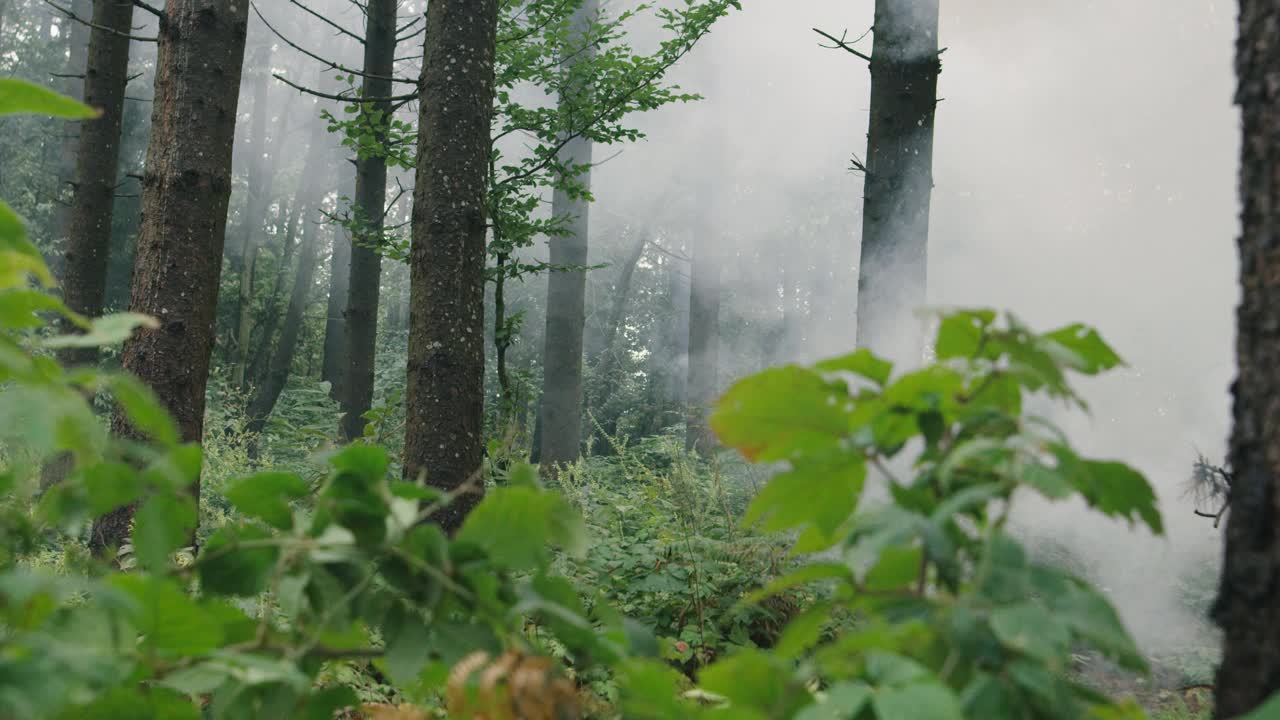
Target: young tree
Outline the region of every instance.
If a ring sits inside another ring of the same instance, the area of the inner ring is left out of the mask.
[[[345,316],[348,293],[352,247],[347,231],[336,231],[333,236],[330,264],[330,280],[326,310],[326,317],[322,356],[321,379],[330,383],[330,398],[340,401],[343,397],[344,356],[346,345],[346,321]]]
[[[566,221],[550,239],[550,262],[553,267],[548,279],[544,357],[544,380],[541,411],[540,462],[553,471],[558,465],[575,461],[581,455],[583,393],[583,330],[585,319],[586,267],[588,255],[589,203],[581,194],[571,194],[561,186],[553,191],[552,214]],[[586,104],[585,94],[591,89],[575,82],[575,68],[595,59],[595,45],[589,34],[598,13],[598,0],[585,0],[574,13],[571,23],[574,38],[564,63],[565,95],[561,102],[569,106]],[[566,168],[588,167],[574,178],[584,191],[589,192],[593,141],[587,137],[569,138],[560,151],[559,162]]]
[[[1221,584],[1212,615],[1224,632],[1224,654],[1216,676],[1215,718],[1232,718],[1246,713],[1280,690],[1280,596],[1275,592],[1280,576],[1280,415],[1274,410],[1280,397],[1280,377],[1274,371],[1280,361],[1280,302],[1280,257],[1274,249],[1280,240],[1280,109],[1274,78],[1280,76],[1280,45],[1276,44],[1275,30],[1280,21],[1280,5],[1272,0],[1240,0],[1236,66],[1238,81],[1236,99],[1242,111],[1243,133],[1240,178],[1242,234],[1239,239],[1242,298],[1237,313],[1237,352],[1238,376],[1232,388],[1234,398],[1230,458],[1233,475]]]
[[[412,218],[411,299],[404,469],[407,479],[416,480],[424,473],[430,486],[452,491],[471,481],[476,486],[442,511],[438,521],[447,531],[455,531],[480,497],[479,474],[483,456],[484,306],[486,215],[494,89],[494,64],[499,3],[495,0],[433,0],[428,6],[421,94],[417,169]]]
[[[96,0],[93,4],[92,23],[84,84],[84,102],[102,112],[98,120],[84,123],[78,134],[79,139],[72,210],[62,277],[64,302],[73,310],[90,318],[102,315],[117,176],[125,93],[134,5],[113,0]],[[62,363],[75,365],[92,364],[97,358],[97,348],[68,348],[59,355]],[[64,331],[72,331],[72,325],[64,322]]]
[[[392,76],[395,60],[398,0],[369,0],[366,12],[367,21],[364,42],[364,71],[360,122],[371,138],[371,142],[358,144],[353,235],[346,311],[345,356],[345,375],[343,380],[341,436],[348,441],[361,437],[366,423],[364,415],[371,407],[374,387],[374,363],[376,351],[378,311],[387,179],[387,132],[392,112]]]
[[[717,440],[708,422],[711,407],[716,399],[719,356],[719,326],[721,275],[720,239],[705,231],[696,238],[692,261],[689,312],[686,448],[708,455],[717,446]]]
[[[201,440],[210,357],[214,341],[214,323],[231,184],[231,160],[247,25],[248,3],[238,0],[167,0],[160,28],[151,136],[147,155],[143,195],[143,223],[137,245],[130,308],[158,319],[159,328],[140,330],[124,344],[123,367],[150,385],[177,422],[183,440],[193,443]],[[98,552],[127,538],[134,507],[128,506],[95,521],[90,545]],[[120,434],[132,434],[127,419],[117,414],[112,427]]]
[[[66,62],[60,73],[61,89],[66,96],[84,100],[85,86],[88,72],[90,31],[100,4],[89,0],[72,0],[68,8],[70,12],[62,24],[63,33],[67,43]],[[64,238],[69,231],[72,219],[75,186],[77,179],[77,167],[81,149],[80,130],[83,123],[68,122],[59,124],[58,131],[61,135],[58,165],[58,198],[63,198],[69,188],[73,191],[71,203],[60,203],[55,211],[53,223],[53,237]],[[132,28],[123,31],[128,35]]]
[[[854,159],[854,167],[865,174],[862,239],[857,302],[857,344],[896,359],[920,360],[924,332],[912,314],[926,299],[928,225],[932,185],[932,156],[937,79],[941,69],[938,44],[939,0],[875,0],[873,52],[867,57],[840,38],[836,44],[870,63],[871,91],[866,164]]]

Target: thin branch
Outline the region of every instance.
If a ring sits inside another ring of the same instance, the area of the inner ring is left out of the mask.
[[[868,62],[871,62],[871,57],[859,51],[852,47],[852,43],[846,42],[847,32],[843,34],[841,38],[837,38],[817,28],[813,28],[813,31],[835,43],[835,45],[829,46],[820,44],[820,47],[828,49],[842,49]]]
[[[88,27],[105,31],[117,36],[140,42],[158,42],[158,37],[148,37],[136,36],[121,32],[113,28],[91,22],[80,17],[71,10],[58,5],[51,0],[42,0],[48,5],[52,7],[70,19],[80,23]]]
[[[357,95],[349,96],[321,92],[295,83],[277,73],[273,73],[274,78],[300,91],[317,97],[346,103],[361,102],[375,103],[380,102],[394,102],[417,99],[418,92],[402,95],[381,97],[362,97]]]
[[[296,6],[334,28],[341,34],[352,38],[363,45],[366,41],[365,38],[343,27],[326,17],[322,14],[308,7],[297,0],[289,0],[292,4]]]
[[[251,0],[250,5],[263,24],[278,38],[297,51],[325,65],[326,67],[368,79],[377,79],[408,84],[417,85],[417,80],[387,76],[374,75],[342,65],[322,57],[298,45],[286,37],[267,21],[255,3]]]
[[[134,6],[140,8],[149,13],[162,20],[164,20],[164,13],[157,8],[147,3],[143,0],[132,0]]]

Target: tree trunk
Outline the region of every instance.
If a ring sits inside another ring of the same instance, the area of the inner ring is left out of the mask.
[[[168,0],[160,29],[152,126],[143,186],[143,222],[137,244],[130,309],[159,319],[160,328],[140,330],[123,345],[123,368],[150,385],[177,422],[183,441],[201,442],[209,364],[214,341],[214,323],[231,182],[231,160],[249,5],[241,0]],[[96,520],[90,544],[98,553],[127,539],[134,508],[127,507]],[[112,428],[122,435],[134,434],[126,419],[117,413]],[[198,480],[192,492],[198,497]]]
[[[72,220],[74,197],[81,144],[81,132],[84,122],[59,122],[59,131],[62,135],[59,152],[57,197],[59,202],[54,211],[52,234],[55,239],[67,238]],[[67,18],[62,27],[66,29],[69,49],[66,64],[61,70],[64,76],[59,84],[63,93],[77,99],[86,99],[85,86],[87,81],[90,35],[91,28],[80,22]],[[101,3],[90,0],[74,0],[69,4],[72,12],[81,18],[95,17]],[[59,278],[66,272],[63,267],[51,268]],[[127,44],[127,39],[116,37],[121,42]],[[127,49],[125,63],[127,68]]]
[[[705,455],[714,451],[717,441],[709,425],[710,408],[716,398],[718,361],[721,270],[716,238],[704,233],[696,242],[691,269],[691,287],[689,307],[688,364],[686,427],[686,448]]]
[[[404,470],[406,478],[417,481],[424,473],[430,486],[452,491],[466,484],[475,489],[462,495],[434,518],[449,532],[456,531],[482,494],[484,371],[484,330],[486,206],[494,82],[498,0],[434,0],[428,5],[422,92],[419,114],[419,141],[412,221],[411,298]]]
[[[252,59],[254,74],[253,108],[246,202],[244,213],[240,223],[240,273],[238,289],[237,314],[232,382],[235,387],[245,389],[253,322],[252,308],[254,281],[259,241],[270,194],[266,159],[267,131],[269,110],[268,99],[268,80],[270,75],[271,45],[265,42],[255,50]]]
[[[923,330],[913,312],[926,301],[928,223],[932,184],[932,155],[937,79],[941,68],[938,56],[938,0],[876,0],[873,49],[870,62],[871,92],[857,314],[857,342],[897,361],[919,362],[923,348]]]
[[[305,232],[297,263],[296,278],[292,289],[280,339],[272,356],[269,368],[263,380],[257,387],[249,409],[250,420],[247,426],[248,433],[256,434],[262,430],[287,382],[297,346],[306,308],[311,297],[318,244],[318,229],[312,228]]]
[[[619,351],[614,345],[625,319],[634,272],[648,243],[648,231],[642,229],[638,233],[630,251],[620,268],[618,277],[612,289],[613,302],[605,328],[599,335],[598,346],[592,354],[595,364],[596,389],[590,402],[591,408],[604,409],[618,382]],[[591,451],[593,455],[605,454],[611,446],[610,439],[616,435],[619,416],[617,412],[607,414],[602,423],[602,435],[597,435]]]
[[[340,434],[348,442],[362,436],[366,423],[364,415],[372,406],[382,256],[378,250],[382,243],[386,198],[387,167],[385,154],[377,152],[357,158],[354,237],[346,313],[347,321],[344,388]],[[396,43],[397,0],[368,0],[365,40],[363,98],[383,98],[368,104],[378,122],[371,122],[376,145],[383,145],[387,137],[385,129],[390,119],[392,86],[390,78],[393,72]]]
[[[1237,378],[1233,386],[1234,405],[1230,455],[1233,477],[1221,584],[1212,615],[1224,633],[1224,653],[1216,676],[1215,718],[1231,718],[1247,713],[1280,689],[1280,501],[1280,415],[1275,411],[1280,397],[1280,379],[1275,370],[1280,363],[1280,202],[1280,89],[1274,79],[1280,75],[1280,47],[1275,32],[1280,23],[1280,5],[1271,0],[1241,0],[1236,65],[1238,81],[1236,100],[1242,109],[1243,137],[1240,178],[1242,234],[1239,240],[1242,298],[1237,313]]]
[[[583,338],[585,319],[585,268],[588,258],[589,206],[585,199],[573,197],[557,188],[553,194],[552,216],[566,219],[562,235],[550,238],[550,264],[578,268],[554,271],[549,274],[544,343],[544,380],[541,407],[542,425],[540,463],[553,473],[558,465],[575,461],[581,456],[583,395]],[[562,70],[567,78],[577,63],[591,61],[595,53],[594,45],[586,40],[598,14],[598,0],[584,0],[574,14],[571,30],[585,46],[580,53],[575,48]],[[593,147],[590,139],[579,137],[568,142],[560,151],[559,160],[570,168],[591,164]],[[561,100],[561,105],[571,107],[588,104],[590,88],[569,87]],[[584,173],[568,180],[582,184],[589,192],[591,176],[589,167]]]
[[[95,0],[92,21],[99,27],[92,30],[89,42],[89,59],[85,67],[84,101],[103,112],[98,120],[84,123],[79,133],[80,145],[76,167],[76,185],[62,278],[64,301],[72,310],[90,317],[102,315],[120,148],[125,89],[127,83],[130,42],[125,36],[131,32],[133,5],[114,0]],[[97,360],[97,348],[75,348],[60,352],[59,359],[67,365],[89,365]],[[75,326],[63,322],[64,331],[71,332]]]
[[[326,319],[321,372],[321,379],[330,383],[330,397],[336,401],[342,398],[343,379],[345,363],[343,359],[346,345],[346,326],[345,313],[348,293],[352,247],[349,235],[345,232],[334,232],[330,265],[330,283],[326,314]]]

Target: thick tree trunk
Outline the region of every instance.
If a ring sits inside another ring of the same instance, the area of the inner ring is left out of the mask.
[[[249,409],[250,420],[247,426],[248,432],[256,434],[262,430],[287,382],[297,346],[306,308],[311,298],[318,243],[318,230],[310,227],[303,236],[302,245],[297,262],[297,272],[279,341],[272,356],[269,368],[263,380],[257,387]]]
[[[923,348],[923,329],[913,313],[926,302],[927,244],[932,181],[932,156],[937,80],[941,68],[938,55],[938,0],[876,0],[873,49],[870,63],[871,91],[857,313],[857,343],[898,361],[919,362]]]
[[[52,234],[55,239],[67,239],[71,226],[79,156],[80,156],[82,122],[61,122],[57,125],[62,134],[59,152],[57,196],[60,202],[54,210]],[[63,76],[58,83],[63,94],[84,100],[90,41],[90,27],[67,17],[62,26],[67,32],[68,52],[66,64],[61,70]],[[98,12],[100,3],[89,0],[73,0],[69,5],[72,12],[81,18],[91,18]],[[62,277],[65,271],[63,267],[54,266],[53,270],[58,277]],[[122,42],[128,43],[125,38],[116,38]]]
[[[89,59],[85,68],[84,101],[103,112],[98,120],[84,123],[79,133],[80,145],[76,170],[76,184],[63,271],[63,299],[72,310],[90,317],[102,315],[120,146],[125,89],[127,83],[130,43],[126,36],[131,32],[133,5],[114,0],[95,0],[92,21],[99,27],[92,30],[89,43]],[[63,364],[90,365],[97,359],[97,348],[77,348],[63,351],[59,356]],[[64,330],[72,331],[73,326],[64,322]]]
[[[142,199],[144,219],[137,245],[130,309],[159,319],[160,328],[139,330],[123,347],[123,367],[150,385],[177,422],[184,442],[201,442],[206,388],[214,336],[214,323],[231,182],[231,160],[249,5],[241,0],[168,0],[161,28],[156,68],[155,96]],[[96,552],[119,544],[127,537],[134,508],[128,506],[96,521],[90,543]],[[133,433],[126,419],[117,414],[112,427],[119,434]]]
[[[715,400],[718,387],[719,314],[721,282],[720,255],[717,251],[719,239],[704,233],[696,242],[692,260],[689,310],[686,448],[704,454],[713,452],[717,441],[708,423],[711,406]]]
[[[553,265],[576,266],[580,269],[558,270],[549,273],[544,353],[544,380],[541,407],[540,463],[552,473],[558,465],[575,461],[581,455],[583,395],[583,338],[585,319],[585,268],[588,258],[589,202],[558,189],[553,194],[552,212],[555,217],[567,218],[562,235],[550,239],[550,261]],[[560,150],[560,161],[569,167],[589,165],[592,159],[592,142],[585,138],[575,138]],[[598,0],[585,0],[575,13],[572,22],[572,33],[583,43],[598,14]],[[594,45],[588,42],[581,52],[574,49],[563,71],[567,77],[578,62],[590,62],[595,52]],[[587,104],[589,88],[570,87],[561,99],[562,105],[573,107]],[[590,188],[590,169],[571,180]]]
[[[326,314],[326,320],[321,367],[321,379],[330,383],[330,397],[335,400],[341,400],[345,365],[346,327],[345,314],[349,283],[352,245],[347,232],[334,232],[330,265],[330,283]]]
[[[246,204],[239,228],[240,257],[234,356],[232,382],[235,387],[245,388],[253,325],[252,307],[257,255],[270,193],[269,174],[265,158],[269,115],[268,93],[270,72],[271,44],[265,43],[255,50],[252,59],[254,74],[253,109],[251,132]]]
[[[486,207],[494,82],[498,0],[434,0],[428,5],[424,62],[419,117],[419,142],[412,222],[411,298],[404,470],[406,478],[416,481],[425,473],[428,484],[448,491],[468,484],[472,487],[435,518],[449,532],[455,531],[482,494],[484,367],[484,326]]]
[[[357,158],[355,218],[358,223],[352,248],[346,317],[347,321],[344,388],[340,434],[344,440],[351,441],[362,436],[366,423],[364,415],[372,405],[382,256],[376,248],[382,244],[386,197],[387,168],[385,154],[377,153]],[[374,123],[372,132],[379,146],[386,141],[385,128],[392,111],[390,100],[396,43],[397,0],[369,0],[366,15],[363,98],[384,98],[370,103],[374,116],[383,118],[381,122]]]
[[[1247,713],[1280,689],[1280,534],[1280,376],[1275,371],[1280,362],[1280,87],[1274,79],[1280,76],[1280,5],[1272,0],[1241,0],[1236,64],[1238,83],[1236,99],[1243,113],[1243,139],[1240,177],[1242,233],[1239,242],[1242,297],[1237,313],[1237,378],[1233,386],[1234,412],[1229,463],[1234,471],[1221,584],[1212,615],[1224,632],[1224,653],[1216,676],[1215,718],[1231,718]]]

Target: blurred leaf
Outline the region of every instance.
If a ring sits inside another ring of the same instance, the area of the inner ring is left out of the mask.
[[[94,119],[100,116],[100,112],[76,100],[43,87],[26,81],[13,78],[0,78],[0,115],[20,113],[29,113],[74,120]]]
[[[877,691],[871,700],[878,720],[964,720],[964,715],[959,700],[952,690],[938,683],[928,682],[906,686],[887,688]]]
[[[278,529],[287,531],[293,528],[293,515],[289,502],[303,498],[309,494],[309,487],[302,478],[292,473],[265,472],[253,475],[234,484],[225,493],[226,499],[241,512],[250,517],[260,519]]]
[[[848,518],[856,508],[866,477],[866,466],[860,456],[849,454],[822,459],[816,462],[807,459],[795,461],[792,469],[776,475],[752,501],[743,519],[746,524],[760,523],[765,531],[774,532],[812,525],[834,542],[834,533]]]
[[[710,421],[723,444],[737,449],[750,461],[770,462],[837,449],[841,439],[847,435],[851,400],[842,389],[827,382],[819,374],[794,366],[768,370],[735,383],[720,400]]]
[[[152,570],[159,570],[167,566],[170,556],[175,550],[190,544],[196,524],[196,510],[194,500],[179,490],[179,494],[155,493],[146,499],[136,513],[133,532],[134,552],[143,567]]]
[[[496,566],[514,569],[531,569],[545,566],[550,558],[550,548],[559,546],[572,555],[579,555],[586,550],[586,527],[577,511],[559,494],[530,487],[501,487],[487,494],[481,502],[467,517],[457,535],[457,541],[471,543],[485,550]]]
[[[730,656],[717,661],[699,673],[699,685],[708,691],[727,698],[735,709],[765,711],[771,717],[790,717],[812,700],[808,692],[792,679],[789,667],[779,658],[775,658],[760,650],[742,649]]]
[[[180,655],[197,655],[213,650],[223,641],[223,634],[220,626],[213,617],[173,583],[165,579],[140,575],[116,575],[109,580],[111,584],[129,594],[137,604],[133,619],[138,633],[143,636],[142,645],[152,651]]]
[[[90,320],[91,328],[87,333],[63,335],[47,339],[43,343],[44,347],[53,349],[109,346],[124,342],[138,328],[156,329],[160,327],[159,322],[150,316],[134,313],[116,313]]]
[[[262,544],[272,538],[270,531],[251,525],[246,524],[219,529],[204,545],[197,563],[202,590],[212,594],[250,596],[263,592],[268,588],[280,550],[278,546]]]
[[[151,388],[134,377],[122,373],[107,376],[107,383],[113,395],[124,411],[131,424],[161,444],[167,446],[174,446],[180,441],[177,427],[164,406]]]
[[[814,369],[820,372],[847,372],[855,374],[870,380],[879,385],[883,386],[888,380],[891,374],[893,366],[891,362],[880,358],[867,349],[861,349],[849,354],[815,363]]]

